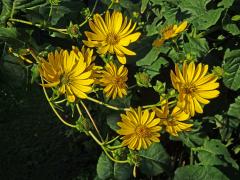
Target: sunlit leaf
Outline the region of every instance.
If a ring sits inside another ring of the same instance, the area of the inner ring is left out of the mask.
[[[210,166],[191,165],[190,165],[182,167],[181,167],[176,170],[175,173],[174,180],[181,180],[185,179],[192,180],[210,180],[208,179],[215,180],[229,180],[221,171],[214,167]]]
[[[223,79],[224,84],[229,88],[236,91],[237,90],[240,88],[240,54],[240,50],[235,50],[231,51],[228,49],[225,53],[224,58],[223,67],[225,74],[224,78]]]

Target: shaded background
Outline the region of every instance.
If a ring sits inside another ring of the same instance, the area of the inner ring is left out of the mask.
[[[70,129],[62,124],[58,120],[54,115],[43,94],[41,87],[36,83],[32,85],[26,82],[28,72],[20,66],[14,64],[9,61],[1,64],[0,73],[0,179],[5,180],[24,179],[92,179],[95,177],[97,160],[99,154],[94,143],[86,136]]]

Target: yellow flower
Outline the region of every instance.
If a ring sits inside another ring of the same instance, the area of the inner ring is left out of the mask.
[[[105,22],[103,19],[99,14],[95,14],[93,17],[93,21],[89,21],[89,25],[91,29],[94,32],[85,32],[85,36],[86,34],[88,41],[84,40],[83,42],[86,46],[91,47],[97,47],[97,52],[104,55],[108,52],[112,54],[116,54],[117,57],[120,63],[124,64],[126,63],[126,59],[125,54],[128,55],[136,55],[136,53],[126,48],[130,43],[134,42],[138,39],[141,34],[142,33],[138,32],[131,34],[135,28],[136,26],[136,22],[131,28],[132,22],[130,19],[129,23],[126,16],[124,20],[121,12],[114,11],[110,17],[110,14],[108,10],[105,15]]]
[[[162,39],[167,40],[175,37],[186,29],[187,25],[187,21],[183,21],[185,22],[182,22],[179,26],[175,25],[168,26],[168,27],[164,29],[161,33],[162,33]]]
[[[152,143],[153,142],[159,142],[160,132],[161,128],[159,125],[160,120],[159,118],[155,118],[155,112],[149,112],[149,110],[142,110],[140,106],[136,110],[132,108],[131,107],[129,111],[126,111],[126,114],[121,114],[121,118],[122,122],[117,123],[120,128],[117,132],[118,134],[123,135],[122,139],[123,139],[122,145],[127,147],[128,145],[129,149],[136,150],[134,149],[140,150],[141,148],[145,149],[149,147]]]
[[[126,82],[128,79],[127,74],[128,76],[128,69],[122,65],[121,65],[118,69],[116,65],[111,62],[109,63],[107,63],[104,69],[104,70],[101,71],[100,79],[99,80],[100,84],[105,87],[103,91],[106,95],[108,97],[112,97],[110,98],[114,99],[118,96],[121,98],[126,95],[127,95],[127,86]]]
[[[161,107],[161,109],[156,107],[154,108],[153,109],[153,110],[156,114],[157,117],[160,118],[160,125],[163,125],[168,133],[174,136],[178,136],[178,132],[187,131],[189,131],[193,124],[189,124],[182,122],[187,120],[190,118],[190,114],[188,114],[183,111],[178,107],[177,106],[173,108],[172,112],[170,114],[168,103],[166,100],[161,102],[164,104]]]
[[[165,39],[162,38],[154,40],[154,43],[153,41],[152,46],[157,47],[159,47],[163,45],[165,41]]]
[[[179,92],[179,96],[178,100],[179,100],[178,106],[182,109],[187,113],[189,113],[190,111],[191,116],[195,116],[195,111],[198,113],[203,113],[202,105],[208,104],[210,102],[209,99],[215,98],[219,95],[220,91],[216,90],[219,86],[219,82],[216,82],[218,78],[213,74],[207,74],[208,72],[208,65],[202,65],[200,62],[195,69],[195,65],[192,61],[189,65],[185,61],[181,72],[177,64],[175,64],[175,74],[172,70],[171,73],[171,77],[172,83],[175,89]]]
[[[79,51],[76,53],[73,49],[69,54],[67,50],[61,50],[60,52],[56,51],[53,54],[52,52],[48,54],[48,60],[43,60],[40,64],[39,71],[41,76],[46,83],[42,86],[49,87],[53,87],[57,88],[58,92],[61,94],[65,94],[69,102],[75,102],[75,96],[82,98],[87,98],[87,93],[91,92],[92,88],[92,83],[95,81],[91,77],[92,71],[87,69],[87,64],[86,60],[81,52]]]

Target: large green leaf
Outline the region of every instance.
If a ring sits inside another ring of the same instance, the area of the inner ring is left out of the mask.
[[[98,160],[97,167],[97,173],[98,177],[104,180],[105,179],[106,179],[110,178],[113,174],[113,162],[104,154],[106,153],[102,153],[99,158]]]
[[[131,166],[127,163],[127,164],[114,163],[114,178],[117,180],[125,180],[130,179],[132,171],[132,170]]]
[[[162,145],[159,143],[154,143],[146,150],[141,150],[139,153],[139,155],[142,159],[140,167],[141,171],[145,174],[150,175],[157,175],[165,171],[168,171],[170,159],[168,154],[166,152]]]
[[[218,3],[218,7],[223,6],[225,8],[230,8],[234,2],[236,0],[222,0],[222,1]]]
[[[224,78],[223,76],[223,81],[225,85],[226,86],[231,89],[236,91],[237,90],[240,88],[240,54],[240,50],[235,50],[231,51],[228,49],[225,53],[224,58],[223,67],[225,74]]]
[[[147,55],[146,53],[146,56],[138,61],[137,61],[136,65],[137,63],[137,66],[150,65],[157,59],[159,54],[160,54],[160,52],[159,48],[153,47],[148,53]]]
[[[237,118],[240,119],[240,96],[239,96],[235,99],[235,103],[231,104],[227,113],[229,116],[232,116]]]
[[[239,169],[238,164],[232,159],[230,154],[227,149],[225,145],[221,143],[221,141],[217,139],[213,139],[209,140],[205,140],[205,141],[202,147],[196,148],[195,149],[197,152],[198,150],[198,157],[202,165],[221,165],[226,166],[228,162],[230,165],[236,169]]]
[[[168,62],[165,58],[161,57],[158,58],[158,59],[149,66],[143,66],[146,70],[146,71],[150,76],[150,78],[152,78],[157,75],[160,74],[160,69],[162,66],[166,66],[168,63]]]
[[[113,112],[115,113],[108,114],[106,120],[107,118],[107,123],[110,128],[115,131],[120,128],[118,127],[117,123],[121,118],[119,113],[117,112]]]
[[[6,20],[10,17],[12,18],[14,14],[18,12],[20,10],[24,11],[25,10],[35,8],[35,7],[43,5],[43,4],[47,4],[49,2],[46,0],[31,0],[33,1],[25,0],[2,0],[3,4],[2,13],[1,11],[0,20],[1,23],[5,23]]]
[[[211,1],[209,0],[200,0],[196,1],[188,0],[180,0],[180,1],[179,5],[183,13],[184,12],[186,11],[191,15],[188,20],[189,21],[199,30],[205,30],[211,26],[216,24],[216,23],[220,17],[222,12],[224,9],[225,8],[220,8],[207,10],[206,5]]]
[[[205,38],[192,37],[189,35],[187,35],[189,42],[184,44],[184,50],[186,54],[190,54],[195,56],[196,57],[201,57],[207,54],[209,50],[208,43]]]
[[[175,172],[174,180],[228,180],[228,179],[221,171],[216,168],[212,166],[191,165],[190,165],[188,166],[186,166],[178,168]]]
[[[0,27],[0,40],[2,40],[6,41],[10,39],[16,39],[17,37],[17,32],[16,28],[14,28],[10,27],[12,28],[8,27],[10,28]]]

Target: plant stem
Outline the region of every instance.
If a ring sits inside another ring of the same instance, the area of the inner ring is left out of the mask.
[[[62,123],[70,127],[75,128],[78,126],[74,125],[73,125],[69,123],[64,120],[63,119],[59,114],[51,102],[51,101],[48,95],[44,86],[44,82],[41,76],[40,75],[41,79],[42,85],[44,93],[45,96],[48,102],[56,116],[57,116]]]
[[[86,17],[85,21],[84,21],[78,26],[81,27],[85,24],[86,24],[93,14],[96,8],[97,4],[99,0],[96,0],[94,4],[94,6],[89,16]]]
[[[190,152],[190,165],[193,165],[193,151],[191,147]]]
[[[104,143],[101,143],[95,136],[91,131],[88,131],[88,132],[93,139],[95,140],[98,145],[100,145],[103,150],[108,157],[108,158],[114,162],[119,163],[129,163],[129,160],[117,160],[112,157],[107,151],[104,145]]]
[[[28,25],[33,26],[40,28],[41,28],[42,25],[39,24],[35,24],[29,21],[22,20],[20,19],[10,18],[9,21],[14,22],[16,22]],[[50,30],[58,32],[64,34],[68,34],[66,33],[67,29],[63,29],[52,27],[48,26],[50,27],[45,27],[49,30]]]
[[[111,0],[111,2],[109,6],[108,7],[109,10],[113,5],[114,3],[114,0]]]
[[[105,145],[110,144],[119,138],[121,136],[118,136],[109,141],[104,144],[107,144]]]
[[[76,104],[77,109],[80,116],[83,116],[82,112],[78,104]]]
[[[101,105],[103,105],[111,109],[116,110],[122,110],[126,111],[130,109],[128,108],[121,108],[114,106],[111,105],[98,100],[90,97],[87,97],[87,99],[93,102],[97,103]]]
[[[91,121],[95,129],[102,141],[103,141],[103,139],[100,133],[99,129],[98,129],[96,124],[90,113],[85,105],[82,101],[81,102],[80,100],[81,104],[85,110]]]
[[[48,20],[49,22],[52,15],[53,5],[51,4],[49,13],[48,18]]]
[[[122,148],[123,147],[121,143],[120,145],[112,146],[108,146],[107,148],[111,150],[116,149]]]

